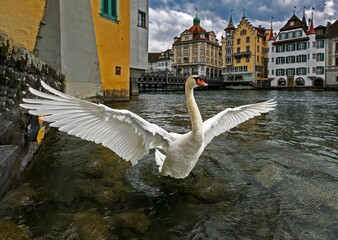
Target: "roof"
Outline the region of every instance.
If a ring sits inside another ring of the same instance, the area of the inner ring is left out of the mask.
[[[285,31],[294,29],[301,28],[305,31],[303,32],[307,32],[307,28],[306,24],[303,23],[296,15],[292,15],[292,16],[288,21],[280,30],[281,31]],[[294,22],[293,23],[293,24],[290,23]]]
[[[200,19],[196,16],[194,19],[194,24],[188,29],[187,29],[181,33],[180,37],[175,37],[174,42],[174,44],[178,44],[182,42],[197,41],[205,41],[209,42],[216,45],[218,40],[216,38],[216,42],[211,42],[210,39],[210,35],[214,35],[216,34],[212,31],[208,32],[202,27],[199,24],[199,22],[195,21]],[[192,39],[186,41],[182,41],[182,35],[189,33],[193,35]]]
[[[161,54],[160,52],[155,52],[157,53],[148,53],[148,61],[149,63],[153,63],[158,61]]]
[[[233,23],[232,16],[229,21],[228,26],[223,30],[235,30],[235,27]]]
[[[333,36],[338,36],[338,20],[337,20],[332,24],[328,24],[326,35],[330,37]]]

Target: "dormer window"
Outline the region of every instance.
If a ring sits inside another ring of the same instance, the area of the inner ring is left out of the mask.
[[[200,38],[204,39],[205,37],[205,35],[204,34],[200,34]]]
[[[295,21],[290,21],[290,26],[294,26],[295,25]]]
[[[185,36],[184,40],[185,38],[185,40],[189,40],[189,36]]]

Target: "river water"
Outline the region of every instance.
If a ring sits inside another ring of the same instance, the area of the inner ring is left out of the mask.
[[[135,166],[125,162],[108,149],[53,130],[43,143],[31,165],[12,189],[0,202],[0,239],[338,239],[338,92],[322,91],[269,91],[237,90],[233,91],[197,91],[195,95],[204,120],[226,108],[263,101],[276,96],[278,105],[275,111],[255,118],[214,139],[206,149],[190,176],[183,180],[176,180],[160,177],[155,164],[153,151]],[[170,93],[143,94],[128,103],[119,103],[111,107],[128,109],[169,131],[184,133],[190,129],[183,93]]]

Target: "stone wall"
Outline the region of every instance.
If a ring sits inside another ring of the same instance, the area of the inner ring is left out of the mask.
[[[62,91],[64,90],[65,78],[64,76],[37,58],[30,52],[22,48],[15,45],[12,40],[0,32],[0,197],[8,190],[12,182],[24,169],[27,164],[31,159],[33,155],[38,148],[37,138],[37,134],[42,126],[38,122],[37,118],[27,113],[27,110],[20,108],[19,104],[22,103],[22,98],[28,98],[32,96],[28,90],[29,85],[37,89],[41,89],[40,79],[44,81],[51,86]]]

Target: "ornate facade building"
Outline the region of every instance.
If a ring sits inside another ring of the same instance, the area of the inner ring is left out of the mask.
[[[206,80],[218,80],[221,76],[221,48],[214,32],[212,31],[208,32],[200,26],[200,19],[196,16],[193,20],[193,25],[191,28],[187,29],[180,34],[180,37],[175,37],[174,42],[172,46],[174,58],[174,62],[172,67],[177,76],[188,76],[192,74],[197,74],[205,77]]]
[[[225,84],[230,85],[256,85],[261,86],[267,82],[267,58],[268,60],[267,51],[267,36],[269,32],[265,28],[253,26],[244,15],[236,29],[234,25],[231,17],[228,25],[225,29],[225,37],[222,37],[222,73]]]
[[[305,19],[305,12],[301,21],[294,13],[276,36],[273,36],[271,27],[269,41],[269,62],[268,66],[269,72],[269,80],[271,80],[271,86],[278,87],[303,87],[324,86],[325,78],[325,41],[324,37],[325,32],[325,28],[319,27],[315,30],[313,20],[309,19],[309,27]]]
[[[327,27],[327,31],[325,36],[326,38],[326,86],[331,87],[338,87],[338,20],[336,20],[333,24],[329,23],[328,23]]]

